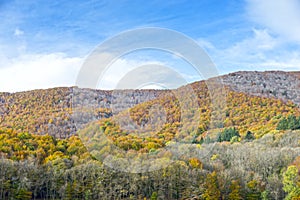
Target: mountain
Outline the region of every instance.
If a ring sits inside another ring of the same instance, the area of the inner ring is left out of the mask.
[[[235,91],[257,96],[272,98],[276,98],[282,100],[286,102],[290,100],[291,101],[300,106],[300,72],[294,72],[272,71],[261,72],[253,71],[241,71],[239,72],[231,73],[227,75],[222,76],[223,83],[228,86]]]
[[[147,90],[130,92],[130,90],[124,91],[109,91],[86,89],[81,89],[74,87],[68,88],[62,87],[43,90],[37,90],[14,93],[0,93],[0,128],[11,128],[18,132],[27,132],[42,135],[49,134],[61,138],[69,137],[70,135],[75,134],[78,128],[82,128],[83,125],[94,120],[110,117],[113,113],[117,113],[121,110],[127,108],[117,108],[111,109],[111,103],[120,98],[128,100],[124,106],[133,106],[142,102],[156,98],[162,91],[154,90]],[[89,107],[89,109],[81,112],[76,112],[76,108]]]
[[[174,90],[129,90],[107,91],[67,87],[14,93],[0,93],[0,199],[158,199],[300,199],[300,147],[299,72],[273,72],[237,72],[189,84]]]
[[[280,133],[277,127],[280,121],[291,116],[299,117],[300,111],[296,105],[290,101],[282,101],[278,99],[251,95],[244,93],[235,91],[227,87],[225,92],[226,96],[223,102],[218,109],[214,109],[214,102],[210,99],[211,92],[204,81],[200,81],[190,85],[195,93],[198,106],[192,106],[193,102],[189,100],[188,94],[182,95],[187,98],[178,100],[175,94],[181,91],[185,92],[187,85],[181,88],[152,100],[137,105],[133,107],[127,112],[122,112],[109,118],[100,120],[99,127],[117,146],[126,150],[131,149],[138,150],[142,152],[149,151],[153,148],[159,148],[164,147],[169,142],[174,141],[184,143],[202,143],[205,141],[216,142],[222,132],[231,129],[235,129],[240,138],[245,138],[247,133],[251,133],[256,138],[260,138],[264,135],[270,133]],[[181,105],[186,105],[183,112]],[[128,124],[135,126],[130,128]],[[84,129],[79,133],[85,132]],[[231,137],[227,140],[230,141]]]
[[[170,90],[135,90],[109,91],[86,89],[81,89],[74,87],[69,88],[57,88],[14,93],[0,93],[0,128],[12,128],[18,132],[26,132],[43,135],[48,134],[53,135],[59,138],[66,138],[73,134],[90,122],[104,118],[108,118],[122,111],[144,102],[159,98],[161,99],[170,94]],[[266,105],[278,104],[279,107],[287,107],[283,110],[278,109],[273,112],[282,112],[283,115],[296,112],[298,110],[290,111],[293,107],[292,103],[299,105],[300,101],[300,92],[299,87],[300,79],[299,72],[291,72],[271,71],[269,72],[236,72],[218,77],[222,82],[228,91],[228,105],[234,108],[233,101],[236,104],[244,104],[249,101],[254,101],[252,96],[257,96],[255,101],[262,102],[267,101]],[[203,80],[186,86],[182,90],[192,87],[198,95],[201,110],[201,114],[204,118],[208,118],[209,112],[205,112],[210,103],[209,94]],[[236,121],[243,121],[247,115],[239,115],[230,115],[232,122],[224,121],[225,127],[231,125],[244,125]],[[259,121],[257,116],[253,115],[248,120]],[[243,105],[248,107],[246,110],[253,110],[250,105]],[[264,123],[265,119],[261,119],[257,126],[262,125],[259,123]],[[232,110],[224,110],[226,115]],[[268,118],[275,117],[272,113]],[[275,124],[269,127],[275,128]],[[202,99],[206,99],[204,103]],[[264,110],[270,109],[266,107]],[[263,110],[258,111],[263,113]],[[205,126],[208,126],[207,121]],[[199,126],[204,126],[203,123]]]

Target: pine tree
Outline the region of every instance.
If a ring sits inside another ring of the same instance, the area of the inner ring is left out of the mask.
[[[288,122],[285,116],[283,119],[281,119],[277,125],[277,128],[275,129],[280,130],[287,130],[288,128]]]
[[[219,142],[226,141],[230,141],[232,137],[233,138],[235,136],[240,137],[238,130],[237,130],[234,128],[226,128],[220,133],[219,134],[217,140]]]
[[[255,138],[255,137],[251,131],[247,131],[245,138],[245,140],[250,141],[254,140]]]

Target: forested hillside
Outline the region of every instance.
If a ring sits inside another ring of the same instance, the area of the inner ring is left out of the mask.
[[[222,76],[224,87],[224,104],[218,110],[214,109],[214,99],[204,80],[173,90],[139,90],[107,91],[75,88],[57,88],[16,93],[0,93],[0,199],[171,199],[300,199],[300,141],[299,78],[298,73],[276,72],[239,72]],[[189,87],[193,89],[195,106],[188,95],[184,96]],[[179,93],[187,98],[177,99]]]
[[[45,90],[35,90],[26,92],[12,93],[0,93],[0,127],[7,128],[12,128],[16,131],[21,132],[28,132],[41,135],[48,134],[62,138],[68,137],[91,121],[109,117],[120,112],[143,102],[151,100],[170,92],[169,91],[159,90],[139,90],[117,91],[109,91],[85,89],[81,89],[74,87],[69,88],[56,88]],[[221,77],[222,81],[229,91],[234,91],[241,95],[245,94],[254,96],[271,98],[281,100],[285,102],[291,101],[297,105],[300,101],[299,85],[300,83],[299,73],[293,72],[236,72]],[[192,84],[194,89],[200,96],[202,95],[209,100],[209,93],[200,91],[205,83],[201,82]],[[77,112],[77,110],[83,107],[87,107],[88,110]],[[241,97],[240,101],[245,104],[247,100]],[[206,101],[204,107],[210,106]],[[210,113],[203,112],[207,117]]]
[[[240,71],[242,72],[237,72],[222,76],[223,83],[231,87],[234,91],[243,92],[252,95],[266,97],[281,99],[281,100],[286,101],[290,100],[291,101],[298,105],[300,104],[300,72],[294,72],[272,71],[261,72],[255,71]]]
[[[123,106],[128,106],[124,108],[115,108],[113,113],[117,113],[126,108],[140,103],[146,101],[156,98],[162,92],[155,90],[148,90],[131,92],[125,91],[116,92],[99,90],[81,89],[74,87],[69,88],[56,88],[45,90],[37,90],[15,93],[0,93],[0,128],[11,128],[18,132],[27,132],[42,135],[48,134],[60,138],[65,138],[70,136],[89,122],[98,119],[110,117],[112,114],[111,103],[122,97],[130,101]],[[75,113],[76,109],[80,108],[86,104],[91,109]]]
[[[219,140],[226,141],[230,141],[231,137],[224,139],[219,138],[223,132],[231,128],[237,131],[238,141],[243,140],[250,131],[254,138],[259,138],[268,133],[276,133],[280,131],[276,129],[278,122],[289,116],[293,116],[298,117],[300,113],[297,105],[291,102],[286,103],[279,100],[262,97],[248,95],[244,93],[240,93],[229,90],[227,92],[226,105],[221,112],[225,114],[223,119],[212,119],[213,113],[209,92],[204,82],[199,82],[192,85],[198,96],[199,112],[200,116],[198,120],[193,119],[194,115],[189,115],[182,118],[179,104],[174,95],[169,94],[153,100],[142,103],[130,109],[130,117],[133,122],[139,126],[143,126],[143,135],[149,136],[143,139],[137,136],[142,134],[139,130],[132,132],[125,130],[121,130],[120,125],[125,127],[127,116],[123,116],[124,112],[110,118],[99,121],[100,129],[113,141],[121,148],[138,150],[143,151],[149,151],[154,147],[158,148],[163,147],[170,141],[178,141],[192,143],[215,142]],[[162,108],[166,113],[165,119],[156,119],[155,123],[151,119],[151,108],[156,105],[162,105]],[[186,113],[191,113],[195,111],[188,109]],[[198,123],[196,127],[192,125],[195,121]],[[155,124],[161,127],[154,127]],[[124,123],[121,119],[125,119]],[[184,129],[180,129],[184,126]]]

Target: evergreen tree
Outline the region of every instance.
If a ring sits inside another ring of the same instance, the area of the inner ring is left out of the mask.
[[[294,130],[299,129],[300,125],[299,127],[299,122],[295,115],[289,115],[287,119],[288,123],[288,129]]]
[[[235,136],[240,137],[238,130],[237,130],[234,128],[226,128],[222,131],[224,132],[219,133],[217,140],[219,142],[226,141],[230,141],[232,137],[233,138]]]
[[[251,141],[255,139],[255,138],[254,134],[250,131],[247,131],[246,135],[244,139],[248,141]]]
[[[293,130],[300,129],[300,117],[297,118],[295,115],[289,115],[287,118],[285,117],[282,118],[279,122],[277,126],[277,130],[286,130],[290,129]]]
[[[280,130],[287,130],[288,128],[288,122],[286,118],[287,117],[283,117],[283,119],[281,119],[277,125],[277,128],[275,129]]]

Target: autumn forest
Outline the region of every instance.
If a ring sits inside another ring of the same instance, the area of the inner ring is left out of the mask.
[[[285,199],[289,200],[300,199],[300,96],[298,92],[300,85],[300,77],[298,72],[288,72],[270,71],[268,72],[238,72],[214,78],[210,80],[195,82],[173,90],[127,90],[109,91],[68,87],[13,93],[0,93],[0,199],[152,199],[203,199],[207,200],[226,199],[234,200],[245,199]],[[211,88],[217,79],[222,87]]]

